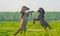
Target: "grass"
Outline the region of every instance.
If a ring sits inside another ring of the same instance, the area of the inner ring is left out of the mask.
[[[47,28],[44,32],[43,28],[39,23],[40,22],[35,22],[37,23],[33,24],[32,21],[30,21],[28,22],[26,28],[27,26],[27,31],[25,35],[23,34],[25,33],[20,34],[19,32],[17,35],[18,36],[26,36],[24,35],[29,36],[60,36],[60,22],[58,21],[50,21],[48,22],[49,24],[52,28],[51,30]],[[13,22],[3,21],[5,22],[0,22],[0,36],[13,36],[13,35],[16,31],[18,27],[19,29],[20,23],[21,22]],[[40,29],[41,31],[39,31]],[[30,29],[30,30],[29,31],[29,29]],[[32,29],[33,29],[33,30],[32,31]],[[39,30],[36,30],[37,29]],[[43,31],[42,31],[42,30],[43,30]]]

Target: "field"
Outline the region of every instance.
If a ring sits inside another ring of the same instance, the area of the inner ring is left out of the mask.
[[[33,16],[30,15],[28,19],[29,19],[29,20],[26,27],[27,27],[27,31],[25,35],[23,31],[22,35],[21,33],[16,34],[18,35],[16,36],[60,36],[60,12],[46,12],[44,16],[46,17],[44,19],[48,22],[52,29],[48,29],[48,27],[45,31],[43,28],[39,23],[38,20],[34,25],[32,22],[33,19],[37,17],[36,16],[39,14],[36,12],[31,15]],[[20,26],[20,21],[19,23],[21,14],[18,12],[0,12],[0,36],[15,36],[13,34],[15,33]]]
[[[48,21],[49,25],[53,28],[52,29],[48,29],[48,27],[45,31],[41,25],[39,25],[39,22],[37,22],[34,24],[33,25],[32,21],[30,21],[28,22],[26,28],[27,26],[27,31],[25,35],[23,31],[22,35],[21,33],[16,34],[18,35],[16,36],[60,36],[60,21]],[[0,22],[0,36],[13,36],[13,35],[19,27],[20,26],[20,22],[13,22],[9,21],[11,22],[7,21],[4,21]]]

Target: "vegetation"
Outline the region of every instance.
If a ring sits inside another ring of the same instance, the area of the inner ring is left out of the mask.
[[[39,14],[36,12],[34,13],[33,13],[32,17],[30,14],[29,19],[29,20],[26,27],[27,27],[27,31],[25,35],[23,31],[22,35],[21,33],[16,34],[18,35],[16,36],[26,36],[24,35],[29,36],[60,36],[60,21],[57,20],[60,20],[60,12],[46,12],[45,15],[45,19],[49,24],[52,28],[53,29],[48,29],[48,27],[45,31],[43,28],[39,23],[38,21],[34,24],[33,25],[32,20]],[[22,15],[18,12],[0,12],[0,36],[13,36],[13,35],[20,26],[20,15]]]
[[[26,36],[60,36],[60,22],[52,21],[54,22],[48,22],[49,24],[52,28],[53,29],[48,29],[48,28],[45,30],[43,30],[43,27],[38,23],[40,22],[37,23],[36,21],[36,24],[33,24],[32,21],[30,21],[27,23],[27,27],[26,25],[27,29]],[[0,22],[0,36],[13,36],[13,35],[19,27],[20,23],[19,25],[20,22],[10,22],[4,21],[6,22]],[[24,33],[20,34],[22,33],[18,33],[17,36],[22,36],[20,35],[24,36]]]
[[[21,13],[17,12],[0,12],[0,21],[20,21],[20,19]],[[60,20],[60,12],[46,12],[45,14],[45,18],[47,21],[52,20]],[[34,12],[32,16],[30,14],[29,19],[30,20],[31,20],[35,18],[38,14],[37,12]]]

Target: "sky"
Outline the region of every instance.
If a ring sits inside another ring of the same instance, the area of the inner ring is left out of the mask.
[[[60,11],[60,0],[0,0],[0,11],[20,11],[22,6],[26,6],[30,8],[30,10],[32,10],[37,11],[39,8],[40,7],[44,8],[46,12],[47,11]]]

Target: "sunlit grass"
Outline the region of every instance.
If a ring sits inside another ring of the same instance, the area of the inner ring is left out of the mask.
[[[34,25],[31,20],[29,23],[28,21],[26,28],[27,26],[27,30],[26,34],[24,35],[24,33],[20,34],[19,32],[17,35],[18,36],[22,36],[20,35],[24,36],[26,35],[27,36],[60,36],[60,22],[53,21],[52,23],[52,21],[48,22],[49,24],[52,28],[53,29],[48,29],[48,27],[45,31],[43,28],[39,23],[40,22],[36,22]],[[19,29],[20,23],[21,22],[8,22],[4,21],[6,22],[0,22],[0,36],[13,36],[13,35],[16,31],[18,27]],[[28,30],[29,29],[38,29],[43,31],[41,31],[35,30],[37,31],[32,30]]]

